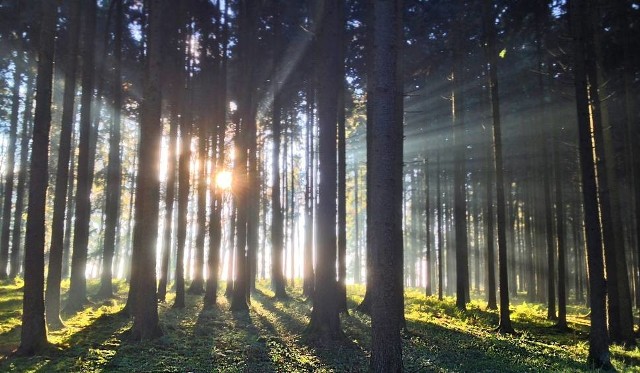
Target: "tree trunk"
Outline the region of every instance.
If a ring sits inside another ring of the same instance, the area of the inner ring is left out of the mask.
[[[611,369],[611,365],[608,344],[605,297],[606,289],[604,272],[603,251],[601,229],[599,220],[597,186],[595,171],[595,161],[593,153],[593,141],[591,130],[587,73],[585,65],[590,57],[586,42],[589,37],[588,25],[584,21],[589,19],[588,15],[593,2],[589,0],[571,0],[569,13],[571,22],[575,60],[574,70],[578,126],[580,160],[582,183],[582,188],[589,283],[591,314],[591,326],[589,336],[589,355],[587,360],[589,364],[596,368]]]
[[[87,300],[85,275],[88,250],[89,227],[91,211],[91,203],[90,199],[91,189],[91,171],[89,161],[91,150],[91,114],[94,89],[94,41],[96,30],[96,23],[97,5],[95,0],[88,0],[84,5],[82,59],[83,63],[80,132],[76,194],[76,205],[73,246],[73,250],[71,258],[71,277],[67,303],[62,312],[72,314],[82,310]]]
[[[161,45],[162,31],[162,13],[167,6],[164,0],[149,0],[148,5],[148,29],[146,66],[143,84],[143,98],[141,106],[141,113],[138,172],[136,187],[135,222],[133,237],[132,264],[132,281],[136,282],[135,300],[133,310],[133,325],[131,329],[131,335],[134,340],[145,340],[159,338],[162,334],[158,319],[156,285],[156,248],[158,229],[160,186],[158,177],[160,161],[160,148],[162,132],[161,123],[161,95],[160,82],[156,77],[160,76],[162,63]]]
[[[313,308],[307,330],[313,337],[326,342],[342,337],[336,293],[336,261],[337,257],[336,236],[336,204],[337,168],[336,149],[338,102],[337,98],[341,87],[340,66],[343,62],[332,49],[339,43],[340,28],[345,27],[340,22],[344,4],[341,0],[330,0],[325,2],[321,12],[318,16],[318,63],[316,70],[318,81],[319,157],[319,166],[320,178],[318,199],[316,271],[315,290],[313,300]]]
[[[248,237],[251,224],[258,223],[251,221],[253,217],[250,210],[253,206],[250,194],[254,189],[250,184],[254,179],[252,172],[253,164],[247,153],[255,138],[255,118],[253,90],[251,85],[252,71],[253,67],[251,59],[257,19],[257,12],[256,5],[253,0],[241,0],[239,4],[238,19],[238,40],[241,77],[239,85],[240,89],[238,112],[240,121],[236,133],[236,160],[233,185],[234,197],[237,208],[236,223],[235,268],[235,276],[230,308],[234,311],[248,311],[250,269],[248,261]]]
[[[486,38],[486,48],[487,58],[489,65],[489,83],[491,98],[491,108],[493,120],[492,126],[493,130],[493,170],[496,174],[497,219],[498,237],[499,282],[500,290],[500,323],[497,329],[502,333],[513,333],[514,331],[510,321],[507,258],[506,235],[506,214],[503,169],[502,143],[500,109],[498,90],[497,61],[497,54],[495,48],[495,34],[494,17],[491,10],[492,4],[490,0],[485,0],[483,9]]]
[[[455,271],[456,283],[456,307],[462,310],[466,309],[467,297],[467,290],[469,286],[467,219],[467,208],[465,188],[465,156],[466,142],[464,134],[464,106],[463,102],[464,96],[463,88],[464,84],[463,74],[464,68],[464,59],[462,51],[464,36],[464,24],[460,16],[460,22],[456,27],[453,37],[454,48],[453,57],[451,111],[453,131],[454,171],[454,200],[455,258],[456,267]]]
[[[68,262],[70,245],[65,245],[65,239],[70,241],[73,209],[67,209],[67,199],[71,200],[73,188],[73,159],[70,166],[70,159],[75,155],[71,153],[72,146],[73,126],[75,112],[74,103],[76,91],[76,77],[80,32],[81,0],[74,0],[70,5],[69,35],[70,39],[66,65],[64,96],[56,175],[53,218],[51,222],[51,237],[45,299],[47,324],[54,329],[64,326],[60,317],[60,283],[64,269],[68,269]]]
[[[121,162],[120,149],[121,135],[122,79],[121,75],[122,61],[122,33],[124,17],[123,0],[117,0],[115,7],[115,13],[116,17],[114,39],[114,54],[112,120],[110,132],[107,177],[105,210],[105,227],[101,279],[101,287],[98,293],[99,297],[108,298],[113,296],[112,278],[113,274],[112,270],[118,224],[120,215],[121,175]]]
[[[400,1],[376,0],[373,5],[374,11],[373,37],[374,41],[373,75],[375,91],[372,112],[373,117],[371,153],[371,187],[368,191],[371,195],[372,205],[368,206],[371,210],[371,251],[373,268],[372,281],[371,321],[372,329],[372,346],[370,368],[372,372],[401,372],[403,368],[402,361],[402,344],[400,332],[403,322],[403,264],[402,210],[403,116],[402,105],[403,95],[401,77],[400,51],[402,44],[402,5]]]
[[[44,293],[45,214],[46,200],[46,193],[48,181],[48,159],[49,137],[51,122],[51,104],[54,54],[57,13],[57,6],[55,1],[43,1],[41,5],[41,16],[38,55],[38,72],[36,86],[36,102],[32,148],[33,148],[30,171],[28,214],[25,241],[25,258],[23,308],[20,346],[16,352],[17,355],[32,355],[40,352],[48,346],[45,318]]]

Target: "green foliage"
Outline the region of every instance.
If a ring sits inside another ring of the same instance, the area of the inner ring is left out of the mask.
[[[370,318],[352,309],[364,298],[364,286],[349,286],[350,315],[341,315],[345,340],[332,346],[319,346],[305,339],[304,331],[309,319],[311,303],[302,297],[300,286],[288,289],[291,298],[285,301],[275,301],[266,281],[259,283],[257,292],[253,294],[250,313],[231,313],[226,299],[220,294],[217,308],[203,311],[201,297],[188,295],[186,308],[172,309],[172,297],[158,306],[165,335],[157,341],[131,342],[127,338],[130,320],[117,314],[126,299],[125,283],[117,283],[118,293],[114,299],[92,305],[82,312],[64,321],[67,328],[49,333],[49,340],[59,347],[47,355],[28,358],[5,357],[19,344],[22,283],[0,285],[0,354],[5,356],[0,362],[0,371],[31,372],[35,371],[84,372],[147,372],[152,371],[175,372],[346,372],[367,371],[370,340]],[[425,297],[421,291],[406,290],[405,307],[408,330],[402,333],[405,371],[490,371],[511,372],[540,371],[589,371],[584,362],[588,346],[587,341],[588,320],[586,308],[571,307],[569,323],[573,331],[565,334],[556,332],[545,318],[546,313],[543,305],[522,303],[512,306],[512,320],[520,334],[513,336],[500,335],[493,331],[498,319],[497,312],[486,310],[483,302],[471,302],[466,311],[457,310],[453,297],[439,302],[436,297]],[[614,346],[611,350],[616,367],[625,371],[640,371],[640,350],[623,350]],[[89,293],[96,294],[98,284],[90,282]]]

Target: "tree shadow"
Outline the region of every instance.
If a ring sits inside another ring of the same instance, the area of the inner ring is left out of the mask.
[[[473,371],[477,372],[488,371],[498,371],[505,372],[561,370],[569,367],[576,370],[584,370],[588,368],[584,363],[561,356],[553,351],[553,347],[544,348],[537,345],[535,349],[526,349],[527,344],[532,342],[519,338],[502,337],[494,333],[488,333],[484,339],[470,333],[425,322],[408,321],[409,332],[403,338],[404,363],[407,371],[429,371],[436,370]]]
[[[57,350],[51,350],[45,355],[30,357],[12,357],[0,362],[0,371],[15,370],[14,366],[19,366],[18,370],[41,371],[79,371],[84,370],[93,365],[97,367],[104,364],[105,355],[110,353],[101,354],[100,351],[112,351],[119,345],[119,341],[111,341],[116,331],[128,323],[128,320],[122,319],[110,314],[104,314],[97,318],[90,324],[70,336],[63,345],[57,345]]]
[[[282,324],[285,330],[283,334],[295,336],[296,344],[306,349],[315,356],[316,356],[323,368],[327,368],[332,371],[347,372],[368,371],[368,357],[363,348],[354,341],[354,336],[348,330],[342,339],[331,344],[318,342],[307,338],[299,338],[304,334],[307,324],[302,322],[298,317],[293,315],[297,313],[303,314],[308,311],[309,303],[306,301],[293,296],[288,299],[280,302],[286,304],[285,308],[279,308],[273,303],[271,299],[259,299],[263,308],[274,315]],[[262,323],[269,324],[274,332],[277,333],[276,329],[268,319],[263,315],[256,313]],[[304,366],[303,369],[312,371],[314,367]],[[344,320],[350,316],[343,316]],[[291,310],[291,312],[284,311]]]

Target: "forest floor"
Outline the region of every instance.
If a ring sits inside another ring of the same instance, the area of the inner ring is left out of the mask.
[[[288,288],[291,298],[286,301],[275,301],[267,283],[261,282],[253,295],[249,313],[231,313],[225,296],[219,295],[217,309],[202,312],[202,296],[188,295],[185,309],[172,309],[172,299],[159,305],[160,318],[164,332],[164,337],[152,342],[132,342],[127,340],[127,331],[131,324],[130,319],[117,315],[126,300],[126,284],[117,282],[118,292],[116,298],[91,304],[85,311],[64,319],[67,328],[49,332],[49,340],[57,346],[44,356],[21,358],[9,356],[19,343],[22,300],[21,283],[0,285],[0,372],[221,372],[367,372],[370,341],[370,317],[353,310],[364,294],[364,286],[348,286],[350,314],[341,316],[346,341],[330,346],[319,346],[307,340],[304,333],[312,305],[302,297],[300,287]],[[546,319],[546,309],[541,305],[514,302],[511,317],[518,334],[502,335],[493,332],[499,318],[495,311],[488,311],[482,301],[473,301],[465,312],[456,310],[453,297],[440,302],[436,297],[426,297],[419,290],[408,290],[404,299],[408,331],[403,334],[404,367],[407,372],[492,372],[590,371],[585,362],[588,349],[588,316],[585,307],[570,306],[569,322],[572,332],[558,333]],[[614,364],[618,370],[640,372],[640,350],[611,346]],[[98,285],[90,281],[89,294],[95,294]]]

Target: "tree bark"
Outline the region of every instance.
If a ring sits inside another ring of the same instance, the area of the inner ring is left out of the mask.
[[[590,35],[586,23],[592,3],[590,0],[571,0],[569,4],[569,12],[572,30],[575,63],[574,70],[578,126],[580,162],[582,182],[582,189],[587,257],[591,314],[591,326],[589,336],[589,355],[587,359],[588,363],[596,368],[611,369],[611,364],[608,343],[605,296],[606,292],[601,229],[599,219],[597,186],[595,170],[596,165],[593,153],[593,142],[589,106],[588,82],[586,68],[589,53],[586,41]]]
[[[497,59],[497,54],[495,48],[495,32],[494,17],[491,10],[492,4],[490,0],[485,0],[483,9],[484,11],[484,23],[486,36],[486,48],[487,58],[489,65],[489,83],[491,98],[491,109],[493,120],[492,126],[493,132],[493,170],[496,174],[497,219],[498,237],[499,282],[500,290],[500,322],[497,330],[503,333],[513,333],[514,331],[511,324],[509,306],[509,299],[506,236],[506,212],[503,169],[502,140],[501,129],[500,106],[498,92]]]
[[[83,34],[82,57],[83,64],[82,79],[82,87],[79,148],[76,193],[76,205],[73,246],[73,250],[71,258],[71,277],[67,303],[62,311],[68,314],[72,314],[82,310],[87,301],[85,272],[88,252],[89,227],[91,212],[91,172],[89,161],[91,150],[92,103],[94,96],[94,42],[96,30],[97,5],[95,0],[90,0],[84,3],[83,14]]]
[[[120,200],[122,179],[121,172],[121,160],[120,151],[121,133],[122,81],[121,73],[122,63],[122,36],[124,17],[123,0],[117,0],[115,7],[115,13],[116,19],[114,37],[114,59],[113,82],[112,121],[110,131],[107,177],[105,211],[105,227],[101,279],[101,287],[98,293],[98,297],[109,298],[113,296],[113,288],[112,281],[113,273],[112,269],[115,250],[116,237],[120,213]]]
[[[345,26],[339,23],[344,4],[341,0],[324,1],[320,14],[317,13],[319,38],[317,51],[318,55],[318,63],[316,68],[318,87],[319,155],[319,166],[320,179],[318,196],[319,202],[317,216],[317,242],[315,290],[313,300],[313,309],[307,330],[310,335],[323,342],[328,342],[342,337],[337,299],[336,268],[337,251],[335,234],[337,209],[336,203],[337,169],[336,149],[338,102],[337,97],[341,86],[340,71],[340,64],[343,63],[333,49],[339,42],[340,28]]]
[[[36,101],[30,173],[28,211],[25,241],[25,269],[21,339],[16,355],[32,355],[38,353],[48,346],[45,318],[44,293],[45,211],[48,179],[48,159],[49,137],[51,122],[51,104],[54,54],[57,13],[58,7],[55,1],[43,1],[41,5],[40,31],[38,53],[38,73],[36,85]]]
[[[372,282],[371,318],[372,332],[372,346],[370,368],[372,372],[399,372],[403,371],[402,356],[402,343],[400,333],[403,323],[403,256],[402,213],[403,113],[403,92],[400,56],[402,45],[402,1],[376,0],[373,5],[374,11],[373,38],[374,51],[373,66],[374,92],[372,110],[373,121],[371,145],[372,153],[368,154],[371,159],[371,187],[368,191],[371,195],[371,223],[367,228],[371,230]]]
[[[138,172],[137,176],[132,258],[132,280],[136,281],[135,301],[133,307],[133,323],[130,336],[135,340],[146,340],[158,338],[163,334],[158,319],[156,285],[156,248],[158,229],[160,186],[158,177],[160,161],[160,148],[162,131],[161,124],[161,96],[160,81],[156,78],[161,75],[162,57],[161,49],[162,35],[162,13],[166,7],[165,0],[148,0],[148,28],[146,66],[143,84],[143,100],[141,104],[141,113]]]

